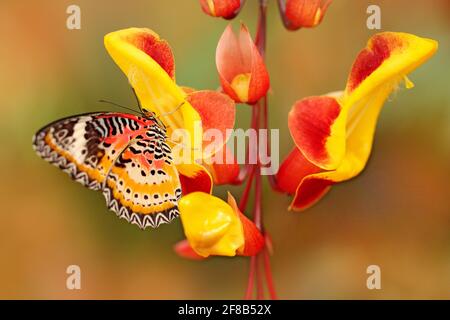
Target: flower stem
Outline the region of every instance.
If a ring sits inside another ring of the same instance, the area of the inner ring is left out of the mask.
[[[262,274],[262,266],[260,265],[261,255],[257,255],[256,257],[255,255],[256,263],[256,278],[257,284],[256,282],[257,292],[257,299],[260,300],[264,299],[264,290]]]
[[[256,256],[251,257],[250,262],[250,268],[246,294],[245,299],[251,299],[254,293],[255,277],[256,279],[256,299],[264,299],[264,278],[271,299],[276,299],[277,297],[274,286],[273,281],[270,264],[270,256],[267,248],[265,248]],[[257,159],[257,163],[251,167],[251,170],[247,177],[247,183],[242,196],[239,207],[243,211],[247,204],[252,184],[254,179],[255,191],[253,213],[253,219],[256,226],[264,233],[262,202],[263,194],[261,170],[261,163],[259,157],[259,150],[261,141],[257,138],[256,149],[256,158],[252,156],[251,152],[255,152],[253,148],[249,147],[249,151],[250,159]],[[267,0],[259,0],[259,16],[255,44],[264,60],[265,58],[266,39],[267,23]],[[251,127],[256,130],[268,128],[268,105],[267,96],[265,96],[252,107],[252,120]],[[267,146],[266,150],[270,156],[270,149],[269,140],[266,139]],[[268,178],[271,185],[273,181]]]
[[[241,212],[244,212],[247,205],[251,189],[255,171],[254,168],[254,166],[251,166],[250,171],[248,175],[247,182],[243,193],[240,200],[239,204],[239,208]]]
[[[254,283],[256,264],[256,256],[252,256],[250,259],[250,268],[247,287],[245,298],[247,300],[253,299],[252,298],[252,297],[254,289]]]
[[[277,298],[276,292],[274,286],[271,270],[270,261],[270,256],[268,251],[266,247],[263,251],[264,259],[264,264],[266,279],[266,281],[270,297],[272,300],[276,300]]]

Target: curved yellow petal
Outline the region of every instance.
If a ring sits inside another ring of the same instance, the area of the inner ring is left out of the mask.
[[[358,120],[354,122],[347,123],[347,129],[346,150],[344,158],[338,167],[334,170],[326,171],[308,176],[307,179],[315,178],[335,182],[340,182],[354,177],[360,173],[364,168],[370,155],[378,116],[386,100],[392,92],[392,87],[388,85],[379,88],[376,93],[364,98],[360,102],[362,110]]]
[[[389,85],[394,89],[399,82],[403,80],[406,75],[411,72],[431,57],[437,50],[438,44],[435,40],[419,37],[411,34],[395,32],[385,32],[374,35],[368,42],[367,47],[360,52],[352,67],[346,87],[344,99],[346,104],[352,105],[369,95],[379,87]]]
[[[174,65],[172,53],[166,41],[162,40],[156,33],[149,29],[143,28],[129,28],[107,34],[104,39],[106,49],[116,63],[125,74],[144,108],[151,111],[160,116],[162,121],[169,127],[169,133],[176,129],[186,129],[190,134],[191,146],[198,147],[195,136],[195,122],[202,122],[199,115],[186,99],[186,93],[174,82]]]
[[[311,142],[311,138],[296,141],[302,142],[299,148],[307,159],[322,169],[322,172],[310,174],[304,177],[298,186],[291,208],[295,210],[303,210],[323,196],[332,184],[353,178],[364,169],[371,152],[376,125],[379,114],[385,102],[389,96],[398,86],[400,82],[404,81],[407,88],[414,87],[406,75],[423,63],[433,55],[437,49],[438,45],[436,41],[415,36],[410,34],[386,32],[375,35],[370,39],[366,48],[360,52],[353,65],[345,91],[340,95],[332,95],[341,107],[339,114],[331,123],[330,128],[326,130],[327,136],[325,147],[306,149],[304,146]],[[326,150],[324,161],[320,162],[317,157],[312,157],[317,150]],[[317,123],[312,117],[308,126],[316,128],[324,123],[323,118]],[[330,164],[339,164],[335,169],[330,170]],[[325,111],[329,110],[328,104],[321,104]],[[345,150],[341,161],[329,161],[339,159],[342,154],[342,150]],[[327,101],[326,99],[314,98],[320,100]]]
[[[346,122],[346,152],[344,160],[331,177],[333,181],[341,181],[355,176],[363,170],[371,152],[374,134],[379,113],[388,97],[398,86],[400,82],[405,81],[407,75],[427,60],[436,52],[438,45],[436,41],[404,33],[385,32],[375,35],[370,39],[366,48],[358,56],[352,68],[344,95],[341,101]],[[406,88],[412,88],[409,79],[406,83]]]

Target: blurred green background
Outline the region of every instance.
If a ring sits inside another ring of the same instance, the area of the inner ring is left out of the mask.
[[[125,77],[114,64],[103,47],[103,36],[110,31],[133,26],[152,28],[171,43],[176,59],[178,83],[198,88],[218,88],[214,59],[216,44],[228,21],[206,17],[195,0],[155,1],[151,0],[107,1],[21,1],[3,0],[0,4],[0,136],[2,148],[0,160],[1,175],[0,254],[0,298],[152,298],[203,299],[242,298],[246,287],[248,260],[243,258],[216,258],[200,262],[183,260],[173,253],[172,245],[183,237],[180,221],[145,232],[117,218],[107,210],[102,195],[84,188],[36,156],[31,147],[31,136],[43,125],[64,116],[110,108],[96,101],[103,98],[134,107],[135,103]],[[272,87],[270,98],[270,126],[281,130],[281,157],[286,156],[292,145],[286,123],[287,114],[293,102],[305,96],[321,94],[344,88],[349,69],[358,52],[374,32],[366,28],[366,8],[370,3],[382,6],[382,30],[409,32],[438,40],[441,45],[437,55],[410,76],[416,87],[411,91],[401,90],[385,106],[378,125],[372,157],[365,171],[354,180],[337,186],[318,204],[304,213],[287,212],[289,198],[265,189],[264,220],[276,248],[271,262],[279,297],[288,299],[345,298],[450,298],[450,162],[449,17],[450,8],[448,0],[383,1],[341,0],[334,1],[319,28],[288,32],[283,28],[275,1],[269,1],[267,58]],[[82,273],[82,291],[66,290],[66,267],[71,264],[80,265]],[[371,291],[366,288],[366,267],[372,264],[380,265],[382,274],[382,289]],[[66,9],[71,3],[81,6],[82,30],[66,30]],[[255,32],[257,0],[250,0],[233,24],[243,21]],[[239,105],[237,127],[247,127],[250,109]],[[214,189],[217,195],[224,195],[228,187]],[[240,188],[232,187],[233,194],[238,195]]]

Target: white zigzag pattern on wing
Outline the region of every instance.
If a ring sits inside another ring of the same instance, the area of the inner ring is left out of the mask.
[[[172,208],[167,211],[153,214],[141,214],[133,212],[130,215],[130,210],[124,206],[120,205],[116,199],[111,197],[111,192],[109,188],[105,188],[103,192],[108,208],[109,209],[115,212],[118,217],[124,219],[128,222],[136,225],[140,228],[145,230],[148,227],[157,228],[160,224],[170,223],[175,218],[179,216],[179,211],[177,207]],[[38,155],[52,164],[60,168],[78,182],[94,190],[100,190],[100,184],[95,181],[90,181],[89,176],[84,172],[78,172],[76,165],[57,153],[48,146],[43,139],[45,137],[45,133],[43,132],[37,136],[33,137],[33,147]]]
[[[146,229],[148,227],[157,228],[160,224],[169,223],[175,218],[179,216],[179,210],[175,207],[169,210],[169,211],[151,214],[141,214],[133,212],[124,206],[121,205],[115,198],[111,197],[111,191],[107,186],[103,192],[105,198],[109,209],[115,212],[118,217],[124,219],[132,224],[138,225],[137,226],[142,229]]]

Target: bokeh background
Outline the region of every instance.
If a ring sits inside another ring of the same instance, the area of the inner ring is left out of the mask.
[[[205,299],[242,298],[246,287],[248,260],[243,258],[216,258],[200,262],[183,260],[174,254],[171,246],[183,237],[180,221],[143,232],[107,211],[102,195],[82,187],[35,155],[31,147],[31,136],[43,125],[64,116],[109,108],[96,102],[103,98],[134,107],[135,103],[125,77],[114,64],[103,47],[103,36],[111,31],[132,26],[145,26],[153,29],[170,42],[176,58],[178,83],[199,88],[218,88],[218,81],[214,61],[216,43],[228,22],[204,15],[195,0],[155,1],[151,0],[105,1],[30,1],[2,0],[0,4],[0,135],[1,142],[0,225],[0,298],[62,299],[94,298]],[[265,189],[264,220],[276,248],[271,262],[279,297],[288,299],[341,298],[347,299],[414,298],[450,299],[450,162],[449,17],[450,8],[448,0],[384,1],[340,0],[332,4],[323,22],[318,28],[289,32],[283,28],[275,1],[269,1],[267,57],[272,86],[270,97],[270,126],[281,130],[281,157],[285,156],[292,145],[286,125],[287,114],[293,102],[301,98],[344,88],[349,69],[357,53],[374,32],[366,28],[366,9],[369,4],[379,4],[382,9],[382,30],[409,32],[439,40],[439,53],[409,77],[417,85],[412,91],[400,90],[384,108],[377,129],[373,154],[365,171],[354,180],[337,186],[318,204],[304,213],[287,212],[289,198]],[[80,265],[82,273],[82,290],[66,290],[66,267],[72,264]],[[372,264],[380,265],[382,273],[382,289],[371,291],[366,288],[366,267]],[[81,6],[82,30],[66,30],[66,9],[71,3]],[[243,21],[255,32],[257,0],[250,0],[233,24]],[[250,111],[248,107],[239,106],[237,127],[247,127]],[[238,196],[239,188],[220,187],[215,189],[216,194],[222,195],[230,188]]]

